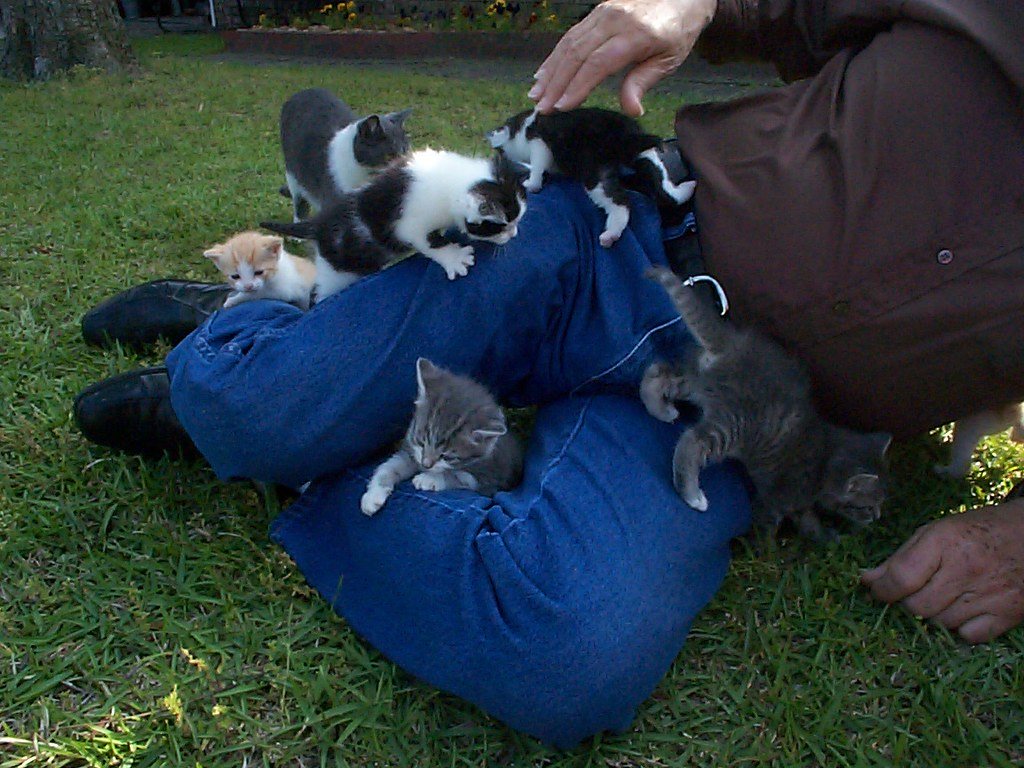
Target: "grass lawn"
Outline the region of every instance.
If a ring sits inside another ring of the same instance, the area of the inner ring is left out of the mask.
[[[0,659],[0,766],[483,765],[619,766],[862,765],[1004,766],[1024,763],[1024,630],[973,649],[937,628],[874,604],[857,584],[857,569],[877,562],[923,521],[999,498],[1021,472],[1021,454],[1002,437],[986,441],[967,482],[933,478],[928,467],[944,455],[941,431],[896,448],[890,515],[869,532],[808,553],[791,544],[760,557],[740,548],[722,591],[697,621],[676,663],[625,734],[605,736],[564,754],[511,731],[470,705],[416,682],[359,640],[312,591],[265,531],[273,513],[246,484],[222,484],[202,462],[144,461],[90,446],[69,418],[72,399],[88,383],[132,367],[159,363],[166,348],[143,358],[84,346],[78,320],[99,299],[145,280],[169,276],[216,279],[203,247],[270,216],[289,216],[288,202],[276,194],[283,177],[277,134],[278,107],[291,92],[314,85],[332,88],[359,110],[417,108],[409,123],[415,144],[484,152],[483,132],[525,104],[523,84],[460,83],[408,72],[334,66],[245,66],[201,56],[218,45],[202,37],[140,43],[146,71],[134,80],[81,74],[41,86],[0,85],[0,202]],[[652,131],[669,134],[674,102],[652,97],[645,122]]]

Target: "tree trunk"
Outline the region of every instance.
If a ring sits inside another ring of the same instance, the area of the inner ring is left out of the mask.
[[[118,13],[115,0],[0,0],[0,76],[21,80],[42,80],[76,65],[99,68],[111,72],[134,68],[137,61],[128,43],[126,29]]]

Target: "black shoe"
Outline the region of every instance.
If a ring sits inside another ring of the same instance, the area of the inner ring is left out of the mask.
[[[158,456],[164,453],[186,456],[198,455],[198,451],[171,408],[169,382],[166,367],[155,367],[134,370],[101,381],[85,389],[76,397],[73,408],[74,419],[83,435],[92,442],[133,454],[148,456]]]
[[[82,331],[85,342],[98,346],[110,346],[115,342],[136,350],[154,343],[161,337],[175,345],[202,323],[214,311],[220,309],[232,289],[225,284],[213,284],[175,280],[159,280],[128,289],[108,299],[85,314],[82,320]]]

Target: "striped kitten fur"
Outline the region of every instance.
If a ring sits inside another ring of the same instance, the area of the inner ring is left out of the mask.
[[[430,362],[425,358],[418,358],[416,366],[418,391],[413,419],[397,452],[376,469],[361,500],[361,509],[366,516],[376,514],[386,502],[397,484],[411,478],[413,487],[425,491],[469,489],[488,496],[517,485],[522,475],[522,452],[518,440],[508,431],[504,412],[485,388],[471,378],[455,374]]]
[[[819,541],[833,538],[835,533],[824,525],[819,512],[838,515],[860,526],[877,520],[885,496],[884,455],[892,437],[882,433],[864,434],[832,425],[821,419],[813,404],[810,381],[802,365],[775,342],[753,330],[738,328],[723,319],[701,296],[669,270],[658,267],[647,274],[665,288],[698,345],[698,351],[687,348],[684,362],[658,362],[649,367],[641,383],[640,396],[650,414],[664,421],[674,421],[679,415],[674,403],[684,399],[700,408],[700,419],[680,437],[673,458],[673,481],[684,502],[703,512],[709,503],[699,484],[699,472],[707,463],[732,458],[743,463],[755,489],[755,526],[775,532],[784,520],[792,521],[803,535]]]

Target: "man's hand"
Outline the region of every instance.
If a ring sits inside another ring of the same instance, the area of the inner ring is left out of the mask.
[[[564,35],[536,73],[536,83],[529,93],[541,112],[572,109],[580,105],[595,87],[607,77],[628,66],[632,67],[622,84],[620,102],[624,113],[637,117],[643,114],[641,98],[650,87],[675,70],[690,53],[699,35],[709,23],[716,9],[717,0],[604,0]]]
[[[908,541],[879,566],[863,573],[861,579],[877,598],[890,603],[899,601],[912,614],[930,619],[958,633],[969,643],[978,643],[993,639],[1024,621],[1024,502],[1015,500],[938,520],[919,528]]]

